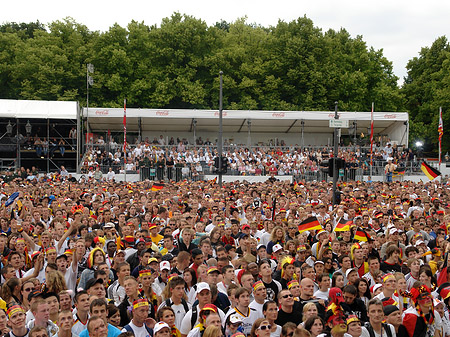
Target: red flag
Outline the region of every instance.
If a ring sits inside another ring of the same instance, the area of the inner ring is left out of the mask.
[[[322,227],[320,223],[316,217],[314,216],[312,216],[303,221],[298,227],[299,232],[301,233],[305,231],[317,230],[322,229]]]

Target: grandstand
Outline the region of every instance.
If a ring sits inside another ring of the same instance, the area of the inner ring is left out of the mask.
[[[0,123],[3,130],[0,140],[0,154],[3,159],[2,167],[11,166],[30,168],[35,165],[39,170],[45,172],[56,171],[63,164],[71,172],[82,172],[84,163],[90,164],[86,155],[94,150],[113,152],[123,148],[123,108],[80,108],[78,102],[63,102],[0,100]],[[225,150],[232,151],[244,147],[251,149],[299,149],[306,148],[310,151],[332,147],[333,129],[329,127],[329,120],[334,118],[334,113],[325,111],[245,111],[223,110],[223,130]],[[218,110],[142,109],[127,108],[127,141],[130,151],[142,141],[169,148],[171,138],[178,139],[189,149],[207,148],[213,154],[216,149],[218,122]],[[402,144],[408,144],[408,113],[374,112],[374,132],[378,147],[382,148],[388,141],[402,150],[407,147]],[[349,122],[349,129],[341,129],[341,145],[347,146],[348,151],[356,152],[357,147],[364,155],[368,152],[371,112],[339,112],[339,119]],[[207,174],[212,165],[206,162],[202,172]],[[240,170],[236,167],[234,174],[252,174]],[[123,159],[115,168],[118,173],[123,166]],[[75,140],[68,135],[74,127]],[[137,171],[137,167],[130,167],[130,171]],[[108,167],[102,167],[103,172],[107,173]],[[103,165],[95,160],[91,164]],[[64,147],[64,157],[60,148]],[[177,141],[170,146],[177,145]]]

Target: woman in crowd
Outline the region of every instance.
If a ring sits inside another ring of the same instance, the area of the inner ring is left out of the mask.
[[[316,337],[320,335],[324,330],[325,326],[324,322],[318,315],[310,317],[305,323],[304,326],[306,330],[310,332],[312,337]]]
[[[364,278],[360,278],[356,280],[355,285],[356,288],[358,292],[357,298],[361,299],[367,307],[367,305],[371,297],[368,281]]]
[[[171,329],[171,337],[181,337],[181,335],[180,331],[176,328],[175,323],[175,313],[173,309],[170,307],[166,306],[159,309],[156,315],[156,320],[160,322],[164,322],[168,324],[168,325]]]
[[[270,333],[270,337],[280,337],[282,328],[278,325],[275,322],[278,317],[278,307],[275,301],[268,301],[264,303],[263,308],[263,312],[264,318],[268,320],[268,321],[271,326]]]
[[[258,318],[254,323],[251,330],[250,337],[270,337],[272,325],[269,323],[268,319],[264,318]]]

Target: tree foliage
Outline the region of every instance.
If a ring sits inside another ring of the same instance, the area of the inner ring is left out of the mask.
[[[223,21],[209,27],[204,21],[191,16],[174,13],[171,17],[163,19],[160,26],[148,26],[141,22],[131,21],[126,28],[116,24],[104,32],[93,31],[69,18],[51,23],[44,27],[39,23],[21,24],[12,23],[0,26],[0,98],[58,100],[78,100],[83,106],[86,99],[86,63],[92,63],[95,67],[93,87],[89,89],[91,106],[120,107],[125,97],[129,107],[168,108],[190,108],[207,109],[218,108],[219,71],[224,71],[224,109],[282,110],[333,110],[335,100],[340,101],[339,110],[368,111],[373,101],[379,109],[390,111],[402,111],[402,97],[392,70],[392,64],[383,55],[382,51],[368,47],[361,36],[353,37],[345,30],[323,32],[304,16],[290,22],[279,21],[275,27],[265,27],[248,23],[245,17],[230,23]]]
[[[445,131],[450,125],[450,46],[446,37],[438,37],[430,47],[423,47],[420,52],[418,57],[412,58],[407,65],[407,75],[402,91],[405,98],[406,107],[410,114],[410,138],[411,142],[418,140],[425,140],[426,151],[437,152],[439,115],[439,107],[442,107],[443,113],[444,134],[443,141],[443,150],[449,151],[448,141],[450,138]]]

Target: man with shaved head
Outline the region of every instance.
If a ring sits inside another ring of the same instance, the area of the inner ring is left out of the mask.
[[[301,280],[300,285],[300,302],[299,300],[300,305],[299,310],[301,316],[302,316],[303,308],[306,303],[313,302],[317,305],[318,315],[323,318],[325,318],[325,308],[323,300],[321,300],[313,299],[314,291],[314,282],[309,278],[305,278]]]

